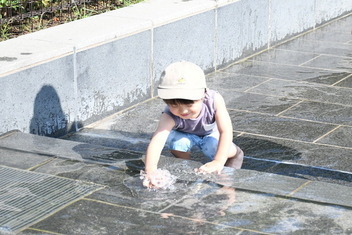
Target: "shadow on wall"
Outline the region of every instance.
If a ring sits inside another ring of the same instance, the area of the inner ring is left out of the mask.
[[[38,93],[35,99],[34,107],[33,116],[30,123],[30,133],[43,136],[54,137],[58,137],[66,134],[71,131],[75,127],[74,123],[70,125],[69,115],[65,114],[62,109],[60,99],[54,87],[48,85],[44,85]]]

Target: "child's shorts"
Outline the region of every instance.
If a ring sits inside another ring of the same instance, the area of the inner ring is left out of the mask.
[[[209,158],[209,161],[213,160],[215,155],[217,151],[219,138],[219,132],[217,131],[203,137],[198,136],[196,135],[183,132],[175,131],[177,130],[172,130],[170,133],[166,143],[167,147],[171,150],[175,150],[183,152],[190,152],[193,147],[196,146],[200,149],[207,158]]]

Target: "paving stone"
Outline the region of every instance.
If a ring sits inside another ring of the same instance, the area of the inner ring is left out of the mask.
[[[142,186],[142,181],[140,178],[140,169],[130,168],[125,170],[117,169],[111,166],[106,166],[86,163],[68,160],[58,159],[36,169],[36,172],[39,172],[77,180],[87,181],[106,186],[107,187],[90,195],[89,198],[136,208],[153,211],[158,211],[172,204],[177,198],[189,193],[193,183],[192,181],[181,180],[174,185],[177,190],[177,194],[175,194],[175,190],[169,190],[159,191],[157,195],[154,191],[148,190]],[[173,161],[167,164],[172,166]],[[144,170],[144,165],[140,168]]]
[[[217,89],[223,97],[227,105],[227,109],[236,109],[257,112],[271,114],[275,115],[287,109],[298,102],[300,100],[282,97],[278,97],[262,95],[250,93],[241,93],[239,92],[234,94],[226,91],[227,90]]]
[[[348,77],[335,84],[335,86],[341,87],[352,88],[352,75]]]
[[[278,137],[291,139],[312,142],[322,136],[336,127],[336,125],[326,124],[314,122],[288,118],[284,118],[273,116],[266,115],[255,113],[242,112],[230,110],[229,112],[234,126],[234,130],[243,132],[264,135]]]
[[[323,231],[327,233],[342,233],[350,231],[351,223],[349,222],[341,226],[339,220],[344,218],[346,220],[351,215],[351,211],[342,207],[327,206],[318,204],[276,197],[266,194],[258,194],[225,187],[219,187],[217,191],[208,194],[197,200],[193,198],[185,198],[166,210],[165,213],[180,215],[193,218],[210,220],[213,223],[219,223],[237,227],[269,233],[275,233],[278,231],[283,234],[297,233],[298,234],[310,234],[319,233]]]
[[[310,68],[299,66],[295,66],[264,62],[262,61],[247,61],[242,63],[233,65],[229,67],[226,71],[232,73],[249,75],[254,76],[261,76],[269,78],[277,78],[290,80],[297,81],[302,81],[315,83],[328,84],[333,84],[350,74],[346,72],[332,71],[323,70],[323,69]]]
[[[200,154],[194,153],[190,161],[162,156],[158,168],[167,169],[178,178],[173,188],[166,190],[149,190],[143,187],[139,172],[144,168],[143,155],[165,104],[159,99],[152,99],[94,123],[78,133],[66,136],[66,140],[76,140],[82,143],[51,139],[19,133],[0,139],[0,162],[14,167],[31,168],[34,174],[43,174],[71,182],[90,182],[104,187],[65,207],[55,214],[45,214],[46,218],[37,220],[20,234],[137,234],[183,234],[187,233],[212,234],[352,234],[351,175],[351,107],[352,101],[351,84],[352,78],[350,66],[352,43],[350,32],[352,17],[348,16],[314,30],[247,60],[222,69],[206,76],[208,87],[219,91],[225,98],[235,129],[234,140],[245,152],[243,168],[239,170],[225,167],[221,174],[198,174],[193,170],[202,165]],[[11,162],[11,156],[15,156],[18,160]],[[1,234],[7,227],[1,227]]]
[[[0,147],[0,165],[1,165],[22,169],[28,169],[32,167],[50,160],[53,159],[51,156],[46,156],[42,153],[41,155],[25,151],[26,150],[17,150],[9,149],[5,147]]]
[[[327,168],[320,167],[316,167],[308,165],[289,164],[276,162],[276,164],[271,167],[261,171],[265,172],[283,175],[300,178],[312,181],[316,181],[337,184],[352,187],[352,173],[348,172],[340,171]]]
[[[347,23],[345,27],[343,27],[341,22],[338,23],[340,24],[336,24],[332,23],[332,24],[302,36],[302,39],[316,41],[335,42],[342,43],[346,43],[350,41],[351,41],[351,36],[350,32],[346,29],[349,27]]]
[[[299,104],[288,110],[279,116],[291,117],[309,120],[330,123],[334,124],[347,125],[352,126],[352,106],[348,106],[333,104],[329,104],[317,102],[311,102],[307,101]]]
[[[338,171],[352,172],[351,169],[352,159],[345,156],[350,156],[351,150],[332,145],[334,143],[329,143],[330,145],[323,145],[316,143],[311,143],[296,141],[292,139],[284,139],[251,135],[247,134],[235,138],[235,143],[240,146],[243,150],[246,156],[259,159],[276,161],[278,163],[282,162],[287,163],[301,164],[303,165],[317,167],[322,167]],[[276,166],[271,162],[262,161],[261,163],[256,161],[255,165],[249,163],[245,163],[250,159],[244,159],[244,165],[249,169],[260,170],[262,166],[264,171],[270,167]],[[291,168],[295,168],[294,164]]]
[[[109,148],[98,145],[92,145],[79,142],[70,141],[59,139],[40,136],[18,132],[11,134],[5,138],[0,139],[0,147],[10,149],[13,151],[29,153],[35,154],[40,156],[42,155],[48,157],[58,157],[75,160],[86,161],[101,161],[101,163],[109,162],[109,155],[114,154],[119,155],[115,153],[119,150],[115,148]],[[141,156],[135,156],[136,159]],[[116,157],[115,161],[119,159]],[[101,156],[100,158],[96,156]]]
[[[350,57],[340,57],[334,56],[322,55],[304,64],[304,66],[319,68],[323,68],[330,69],[338,71],[343,71],[348,73],[352,73],[352,58]]]
[[[299,38],[297,39],[292,41],[284,44],[277,47],[279,49],[292,50],[304,52],[312,52],[322,54],[326,54],[347,57],[351,57],[352,45],[341,43],[332,43],[331,41],[307,40]]]
[[[300,52],[291,50],[287,50],[273,49],[255,56],[251,58],[251,60],[258,61],[264,61],[274,63],[281,63],[289,65],[297,65],[297,66],[302,64],[313,59],[319,55],[319,54],[312,53],[308,52]]]
[[[352,127],[351,127],[344,126],[340,127],[336,130],[318,141],[318,143],[322,143],[327,144],[340,146],[345,147],[352,148],[352,141],[350,137],[352,136]]]
[[[67,234],[134,234],[138,231],[143,234],[180,234],[186,231],[190,233],[206,233],[227,234],[240,233],[242,229],[237,228],[224,225],[211,223],[193,218],[189,218],[182,216],[173,215],[168,213],[157,213],[124,206],[122,205],[106,204],[95,201],[85,200],[81,200],[72,205],[49,218],[38,223],[33,228],[52,231],[56,233]]]
[[[283,80],[278,80],[274,79],[264,83],[248,91],[259,94],[277,96],[289,98],[302,99],[326,103],[330,103],[346,105],[352,105],[351,89],[349,88],[338,87],[328,86],[316,84],[296,82],[287,81]]]
[[[339,185],[321,182],[312,182],[291,195],[296,196],[298,196],[302,198],[306,198],[309,199],[314,198],[314,200],[317,200],[322,203],[330,203],[338,205],[344,205],[350,207],[352,207],[352,200],[351,202],[352,195],[352,191],[350,187],[346,187]]]
[[[222,71],[215,73],[210,74],[206,76],[206,80],[208,88],[215,90],[221,89],[223,90],[244,91],[248,90],[248,89],[256,86],[263,82],[264,82],[270,79],[267,78],[258,76],[254,76],[242,74],[235,74],[227,72],[227,70],[222,70]]]

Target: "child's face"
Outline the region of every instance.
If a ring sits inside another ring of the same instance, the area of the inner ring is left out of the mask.
[[[203,99],[195,101],[194,102],[193,104],[170,104],[168,105],[171,112],[172,113],[177,116],[183,119],[194,119],[198,117],[202,109]]]

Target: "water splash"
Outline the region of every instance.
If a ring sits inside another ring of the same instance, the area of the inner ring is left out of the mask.
[[[177,177],[171,174],[168,170],[158,169],[148,178],[147,179],[147,174],[142,170],[140,173],[140,179],[144,180],[143,181],[143,185],[149,185],[150,182],[152,182],[154,186],[154,188],[159,189],[167,189],[174,190],[175,188],[174,184],[175,184]]]

